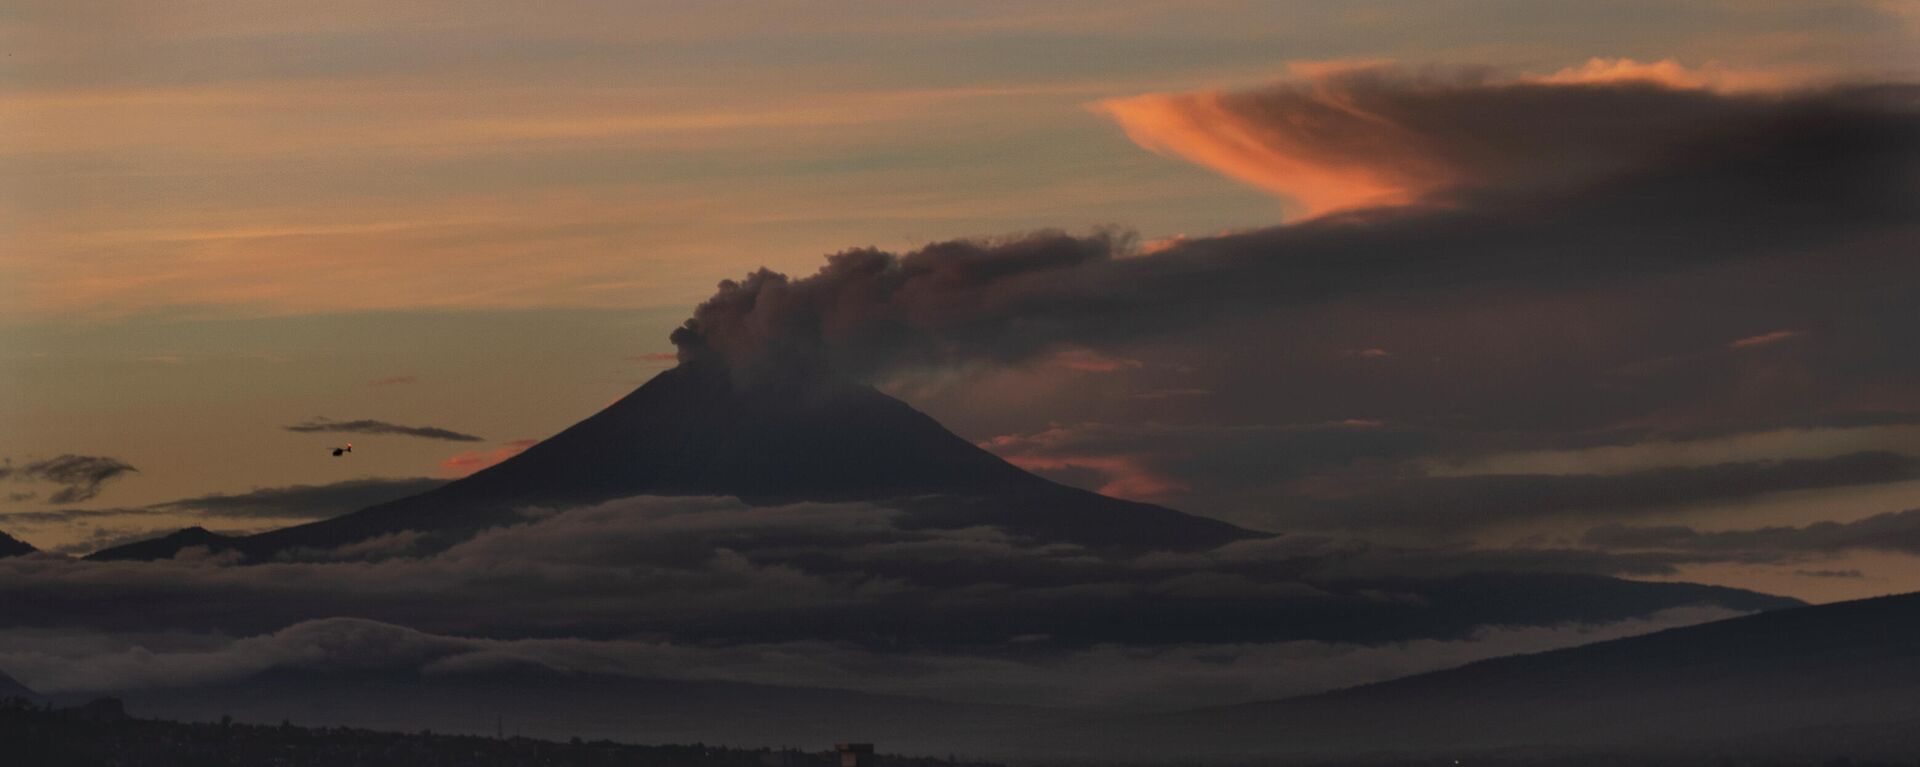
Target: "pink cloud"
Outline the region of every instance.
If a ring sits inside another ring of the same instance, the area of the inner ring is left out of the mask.
[[[439,467],[446,476],[463,477],[497,464],[515,456],[539,442],[537,439],[521,439],[506,443],[500,447],[489,451],[469,451],[457,454],[441,461]]]
[[[1548,84],[1600,84],[1645,83],[1673,89],[1768,90],[1786,88],[1808,79],[1809,75],[1785,72],[1732,69],[1713,64],[1696,67],[1688,67],[1671,58],[1648,62],[1627,58],[1594,57],[1577,67],[1567,67],[1547,75],[1521,77],[1522,82]]]
[[[1317,113],[1312,120],[1266,121],[1244,115],[1226,94],[1214,90],[1179,94],[1151,94],[1100,102],[1095,107],[1117,121],[1133,143],[1159,154],[1181,157],[1255,187],[1299,202],[1309,215],[1362,207],[1406,204],[1446,181],[1444,170],[1411,150],[1414,137],[1401,128],[1317,91],[1301,101],[1302,110]],[[1324,134],[1330,123],[1346,123],[1344,148],[1335,148]]]
[[[1114,453],[1102,454],[1078,452],[1069,446],[1077,437],[1075,429],[1058,426],[1027,435],[1001,435],[980,444],[1016,466],[1034,472],[1090,471],[1100,476],[1101,484],[1096,490],[1105,495],[1126,499],[1148,501],[1191,490],[1190,486],[1151,467],[1151,456]]]

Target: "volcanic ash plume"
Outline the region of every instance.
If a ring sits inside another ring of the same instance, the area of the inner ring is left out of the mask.
[[[1150,335],[1203,329],[1220,318],[1383,292],[1402,298],[1462,290],[1545,290],[1635,278],[1721,263],[1821,252],[1827,262],[1867,251],[1853,246],[1912,234],[1920,153],[1920,87],[1881,83],[1765,93],[1735,93],[1646,79],[1492,81],[1479,76],[1439,77],[1369,69],[1242,93],[1156,94],[1098,104],[1144,147],[1187,158],[1305,205],[1310,219],[1234,235],[1193,239],[1144,254],[1129,235],[1072,236],[1054,230],[991,241],[946,241],[901,255],[868,248],[833,254],[818,273],[797,279],[765,269],[726,283],[672,336],[682,363],[727,365],[738,381],[806,378],[822,374],[869,379],[908,368],[981,360],[1006,363],[1068,347],[1123,343]]]

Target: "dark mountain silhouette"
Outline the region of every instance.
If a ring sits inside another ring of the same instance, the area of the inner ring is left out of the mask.
[[[4,671],[0,671],[0,701],[16,698],[37,701],[42,699],[38,693],[8,675]]]
[[[1889,734],[1920,716],[1920,593],[1817,606],[1786,609],[1557,651],[1487,660],[1448,670],[1300,698],[1204,710],[1090,729],[1125,751],[1165,739],[1205,744],[1208,756],[1325,755],[1362,752],[1453,753],[1506,749],[1686,751],[1706,747],[1724,750],[1757,743],[1774,750],[1797,747],[1790,733],[1838,731]]]
[[[195,525],[161,537],[122,545],[88,554],[84,559],[96,561],[115,561],[122,560],[147,561],[172,558],[185,549],[196,547],[204,547],[211,553],[223,552],[233,548],[241,538],[219,534]]]
[[[1153,505],[1120,500],[1061,485],[1026,472],[952,434],[933,419],[868,386],[842,381],[813,379],[739,386],[726,369],[709,365],[684,365],[664,372],[610,407],[504,462],[431,491],[335,518],[214,545],[236,548],[257,559],[295,548],[329,548],[403,530],[424,531],[444,546],[485,527],[515,521],[518,507],[583,504],[636,495],[722,495],[759,503],[799,501],[889,501],[908,511],[906,525],[939,528],[996,525],[1018,535],[1103,548],[1203,549],[1264,534]],[[97,559],[146,559],[169,556],[165,547],[150,541],[95,553]]]
[[[31,545],[12,537],[4,532],[0,532],[0,558],[24,555],[33,553],[38,550]]]

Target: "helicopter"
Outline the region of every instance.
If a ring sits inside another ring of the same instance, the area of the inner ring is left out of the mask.
[[[347,442],[344,447],[337,447],[333,448],[331,453],[333,457],[340,457],[347,453],[351,453],[353,448],[352,442]]]

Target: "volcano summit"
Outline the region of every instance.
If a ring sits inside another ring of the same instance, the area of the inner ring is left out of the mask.
[[[241,538],[192,539],[214,550],[238,550],[255,561],[285,550],[331,548],[403,531],[423,533],[426,548],[449,546],[481,529],[521,521],[521,509],[586,505],[629,496],[735,496],[752,503],[883,501],[906,512],[904,527],[950,529],[989,526],[1041,542],[1071,543],[1102,550],[1199,550],[1265,534],[1153,505],[1121,500],[1058,484],[1020,469],[957,436],[923,413],[866,385],[828,378],[742,383],[718,364],[693,362],[666,371],[606,409],[502,463],[433,490],[331,519]],[[95,552],[94,559],[154,559],[173,555],[145,543]]]

